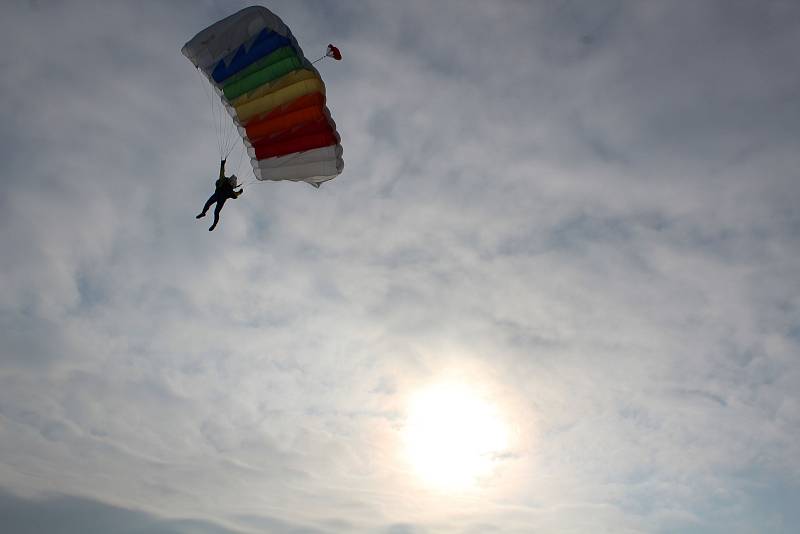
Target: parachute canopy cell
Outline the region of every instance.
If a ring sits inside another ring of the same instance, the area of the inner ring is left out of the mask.
[[[326,88],[318,71],[305,56],[290,30],[279,17],[264,7],[251,6],[219,21],[200,32],[184,45],[182,52],[206,77],[236,126],[250,157],[255,177],[260,180],[282,180],[303,181],[316,186],[341,174],[344,165],[340,137],[326,103]],[[342,56],[336,47],[330,44],[326,54],[338,60]]]

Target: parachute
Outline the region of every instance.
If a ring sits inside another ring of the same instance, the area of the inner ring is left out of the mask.
[[[286,180],[306,182],[316,187],[340,174],[344,165],[339,134],[326,103],[326,88],[317,69],[305,56],[290,30],[279,17],[264,7],[252,5],[205,28],[184,45],[181,51],[207,79],[213,89],[212,106],[220,104],[230,119],[218,112],[216,118],[222,159],[229,155],[237,138],[241,137],[257,180]],[[324,57],[342,59],[338,48],[330,44]],[[227,124],[233,132],[224,132]]]

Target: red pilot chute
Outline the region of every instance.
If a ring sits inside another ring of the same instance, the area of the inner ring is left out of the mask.
[[[329,44],[327,49],[326,56],[334,59],[338,61],[342,59],[342,56],[339,49],[335,46],[333,44]]]

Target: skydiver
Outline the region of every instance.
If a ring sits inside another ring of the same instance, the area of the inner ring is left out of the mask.
[[[234,174],[229,177],[225,177],[225,166],[226,160],[222,159],[220,164],[219,177],[215,183],[215,191],[207,201],[204,206],[202,212],[195,217],[198,219],[203,218],[212,204],[216,203],[213,223],[208,231],[213,231],[219,222],[219,214],[225,203],[228,198],[236,199],[243,193],[243,189],[235,190],[237,177]]]

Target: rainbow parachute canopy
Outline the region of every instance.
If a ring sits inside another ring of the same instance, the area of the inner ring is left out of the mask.
[[[206,77],[235,124],[248,152],[255,176],[258,180],[282,180],[303,181],[316,186],[341,174],[344,165],[340,137],[326,105],[325,86],[318,71],[305,56],[290,30],[279,17],[264,7],[251,6],[219,21],[200,32],[184,45],[182,52]],[[336,47],[329,45],[327,55],[338,60],[342,57]]]

